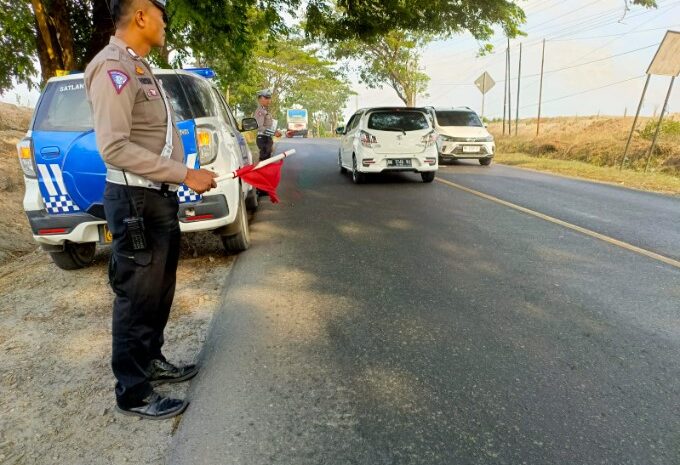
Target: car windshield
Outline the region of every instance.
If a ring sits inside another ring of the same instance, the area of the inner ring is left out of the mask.
[[[381,111],[371,113],[368,122],[368,128],[383,131],[415,131],[429,128],[428,121],[423,113],[415,111]]]
[[[93,122],[90,108],[86,95],[83,79],[75,79],[71,80],[50,82],[46,87],[35,117],[34,130],[51,131],[85,131],[93,128]]]
[[[483,125],[478,116],[474,112],[468,111],[436,111],[436,117],[439,126],[472,126],[481,127]]]

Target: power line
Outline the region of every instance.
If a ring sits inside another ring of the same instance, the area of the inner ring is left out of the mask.
[[[597,90],[605,88],[610,87],[623,83],[642,78],[647,76],[644,74],[639,76],[638,76],[615,82],[582,91],[552,99],[543,101],[543,103],[548,103],[565,99],[580,95]],[[531,107],[539,105],[535,103],[529,105],[523,106],[522,109]]]

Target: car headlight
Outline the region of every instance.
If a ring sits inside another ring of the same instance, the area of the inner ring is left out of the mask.
[[[466,142],[470,143],[479,142],[493,142],[493,136],[479,137],[458,137],[444,136],[440,136],[441,141],[456,142]]]

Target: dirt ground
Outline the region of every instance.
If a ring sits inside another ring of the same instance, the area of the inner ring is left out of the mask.
[[[92,267],[76,271],[63,271],[56,267],[47,254],[35,247],[21,204],[24,189],[14,145],[24,134],[31,111],[0,103],[0,191],[6,211],[0,217],[0,358],[2,365],[0,376],[0,461],[3,465],[20,464],[160,464],[164,462],[166,450],[181,419],[158,421],[146,421],[117,414],[113,409],[113,378],[110,367],[110,336],[112,293],[106,281],[107,248],[100,250]],[[190,362],[196,359],[204,341],[211,317],[220,304],[222,288],[235,258],[224,255],[219,239],[208,232],[183,236],[176,296],[166,334],[165,354],[172,362]],[[189,383],[158,387],[160,392],[184,396]]]

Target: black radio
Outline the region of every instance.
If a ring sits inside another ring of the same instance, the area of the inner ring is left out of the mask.
[[[127,234],[127,238],[133,250],[137,251],[146,249],[146,243],[144,231],[144,225],[143,218],[139,217],[129,217],[122,220],[126,226]]]

